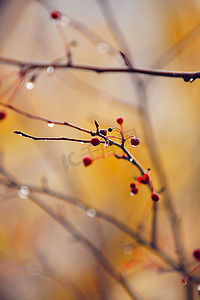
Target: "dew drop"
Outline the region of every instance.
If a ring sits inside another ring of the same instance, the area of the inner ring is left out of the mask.
[[[48,127],[52,128],[52,126],[53,128],[55,124],[50,122],[48,122]]]
[[[130,158],[129,161],[132,162],[133,162],[133,158]]]
[[[61,22],[62,26],[67,26],[71,23],[71,19],[67,16],[62,16]]]
[[[197,291],[200,292],[200,284],[198,284],[197,287]]]
[[[134,195],[131,191],[130,194],[131,196],[135,196]]]
[[[27,199],[29,197],[30,191],[28,187],[26,186],[21,186],[18,191],[18,196],[22,199]]]
[[[61,23],[61,20],[59,19],[54,19],[52,18],[51,22],[56,25],[56,24]]]
[[[53,66],[48,66],[46,72],[47,70],[47,74],[50,75],[54,73],[55,69]]]
[[[123,250],[124,254],[128,255],[132,253],[133,249],[132,246],[128,245],[126,245]]]
[[[109,45],[103,42],[101,42],[96,45],[96,50],[101,54],[106,54],[109,50],[110,49]]]
[[[32,90],[35,86],[35,84],[31,81],[27,81],[25,85],[28,90]]]
[[[88,209],[87,209],[86,213],[88,217],[93,218],[97,216],[97,213],[95,209],[91,208],[90,208]]]
[[[188,81],[190,81],[191,84],[194,80],[194,78],[192,78]]]
[[[81,141],[80,144],[84,144],[85,143]]]

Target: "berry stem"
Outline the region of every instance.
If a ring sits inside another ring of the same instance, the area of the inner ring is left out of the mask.
[[[56,21],[56,26],[62,40],[64,44],[65,49],[67,56],[68,62],[68,66],[72,65],[72,53],[70,47],[70,45],[67,38],[62,26],[62,25],[59,20],[57,23]]]
[[[200,264],[194,268],[187,276],[183,278],[182,283],[183,285],[187,285],[188,283],[188,279],[196,272],[200,269]]]

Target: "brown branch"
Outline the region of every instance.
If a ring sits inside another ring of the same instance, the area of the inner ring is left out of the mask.
[[[142,175],[147,171],[145,169],[136,159],[125,147],[123,141],[121,144],[105,136],[99,132],[96,132],[82,128],[78,126],[65,121],[64,122],[54,121],[53,121],[49,119],[37,116],[23,111],[11,105],[4,104],[4,103],[0,101],[0,105],[2,105],[14,111],[19,114],[29,118],[45,122],[49,124],[62,125],[68,126],[83,132],[85,132],[93,136],[95,135],[100,137],[104,139],[109,145],[114,145],[121,149],[126,155],[126,159],[138,168]],[[36,140],[65,140],[79,142],[89,143],[90,141],[74,139],[66,138],[63,137],[59,138],[49,138],[47,137],[41,138],[26,134],[20,131],[15,131],[16,134],[29,138]],[[152,189],[151,185],[150,183],[150,188],[152,192]],[[105,143],[102,140],[101,143]]]
[[[134,67],[129,68],[123,67],[114,68],[112,67],[106,67],[90,65],[82,64],[75,64],[47,62],[27,61],[23,61],[4,57],[0,57],[0,63],[5,64],[16,66],[23,69],[24,68],[29,72],[35,69],[47,69],[50,65],[55,69],[68,69],[79,70],[90,71],[98,73],[135,73],[147,75],[156,76],[175,78],[181,78],[187,82],[191,82],[200,77],[200,71],[190,72],[174,71],[160,70],[144,68]]]
[[[30,113],[24,112],[24,111],[17,108],[11,105],[4,103],[1,101],[0,100],[0,105],[1,105],[10,109],[21,115],[22,115],[31,119],[33,119],[45,122],[49,124],[61,125],[71,127],[80,131],[88,133],[92,135],[94,132],[80,127],[65,121],[64,122],[54,121],[46,118],[40,117],[36,115],[34,115]]]
[[[70,123],[70,125],[72,127],[90,134],[93,136],[95,135],[100,137],[104,139],[106,141],[100,141],[100,143],[104,143],[106,142],[109,146],[114,145],[121,149],[126,155],[127,156],[122,157],[122,158],[127,160],[138,168],[142,175],[146,172],[145,168],[140,164],[138,160],[125,148],[124,143],[125,142],[119,143],[105,136],[98,131],[95,134],[95,132],[84,129]],[[30,135],[27,134],[20,131],[15,131],[14,133],[18,135],[26,137],[35,140],[42,140],[46,141],[55,140],[62,140],[87,143],[91,142],[87,140],[68,138],[62,137],[57,138],[51,137],[37,137]],[[8,107],[19,113],[29,117],[29,114],[23,112],[17,109],[12,109],[14,108],[9,105],[5,107]],[[34,115],[34,119],[37,119],[48,123],[52,123],[50,120],[35,116]],[[61,122],[54,122],[54,124],[65,125],[69,124],[69,123],[65,122],[64,123],[68,124],[64,124]],[[153,191],[151,184],[150,182],[149,184],[150,190]],[[33,118],[33,115],[31,115],[31,118]]]
[[[26,134],[20,131],[14,131],[14,133],[20,136],[21,136],[31,139],[35,140],[50,141],[54,140],[58,141],[61,140],[66,141],[70,141],[82,143],[90,143],[90,140],[86,140],[70,138],[62,137],[38,137]],[[103,141],[99,142],[102,143],[106,143]]]

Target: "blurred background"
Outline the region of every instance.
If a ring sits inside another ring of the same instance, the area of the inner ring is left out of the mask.
[[[0,286],[2,293],[1,299],[84,299],[130,299],[123,289],[107,274],[89,252],[58,224],[43,211],[28,199],[22,199],[19,193],[4,187],[1,183],[0,188]],[[0,136],[1,164],[23,185],[39,185],[45,180],[50,188],[85,201],[91,206],[106,212],[122,221],[135,230],[142,224],[142,234],[148,241],[151,228],[151,213],[152,203],[148,189],[142,186],[137,196],[130,196],[130,182],[139,175],[138,170],[125,161],[111,157],[97,160],[88,168],[83,167],[82,158],[88,155],[99,156],[110,150],[101,146],[94,149],[87,145],[62,141],[43,142],[30,140],[13,134],[16,129],[31,135],[45,137],[61,136],[88,139],[87,135],[70,128],[62,126],[48,127],[46,123],[26,118],[8,109],[5,119],[0,122]],[[54,8],[62,12],[62,25],[71,47],[73,62],[103,66],[123,66],[123,62],[118,53],[119,47],[105,19],[100,1],[80,0],[57,1],[9,0],[0,2],[0,55],[25,61],[36,60],[49,62],[65,55],[64,46],[55,24],[50,17],[50,13]],[[53,120],[69,122],[94,131],[94,120],[98,120],[101,128],[116,127],[116,118],[120,116],[124,117],[124,129],[127,134],[136,134],[142,142],[137,148],[128,147],[145,168],[151,168],[151,175],[157,190],[163,187],[151,157],[144,133],[144,127],[140,117],[140,100],[138,92],[132,83],[136,75],[118,74],[98,74],[90,72],[74,70],[57,70],[53,73],[44,71],[40,72],[31,90],[24,84],[19,93],[12,101],[12,105],[27,112]],[[199,233],[200,194],[199,185],[199,172],[200,162],[198,149],[200,145],[199,126],[200,113],[199,96],[200,92],[199,79],[189,84],[181,79],[176,79],[145,76],[141,75],[158,148],[181,226],[181,233],[190,271],[196,264],[191,252],[200,246]],[[196,71],[200,69],[200,25],[199,20],[200,2],[196,0],[164,0],[160,1],[150,0],[110,0],[109,3],[134,60],[134,64],[139,67],[152,67],[169,70]],[[149,266],[148,262],[157,259],[151,252],[143,249],[137,254],[140,259],[127,270],[123,266],[134,258],[135,249],[127,246],[132,243],[132,239],[109,224],[97,218],[91,218],[83,211],[51,197],[40,195],[41,199],[56,209],[61,209],[68,220],[72,223],[107,256],[117,270],[127,277],[131,285],[143,299],[184,299],[184,289],[181,284],[182,276],[172,270],[160,273],[154,264]],[[176,254],[170,225],[161,196],[158,220],[158,245],[176,259]],[[0,76],[0,100],[6,103],[14,88],[15,76],[4,78]],[[0,74],[5,74],[19,69],[10,65],[0,64]],[[159,261],[159,267],[166,267]],[[147,126],[145,132],[149,134]]]

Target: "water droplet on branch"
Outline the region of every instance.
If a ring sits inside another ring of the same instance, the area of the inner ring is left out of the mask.
[[[91,208],[90,208],[88,209],[87,209],[86,213],[88,217],[93,218],[97,216],[97,213],[95,209]]]
[[[28,90],[32,90],[35,86],[35,85],[32,81],[28,81],[28,83],[27,81],[25,85]]]
[[[104,54],[108,52],[110,48],[109,45],[103,42],[101,42],[97,44],[96,47],[97,50],[100,54]]]
[[[50,75],[54,73],[55,69],[53,66],[51,66],[47,67],[47,71],[46,69],[48,75]]]
[[[28,187],[26,186],[21,186],[18,191],[18,196],[22,199],[27,199],[29,197],[30,191]]]
[[[48,127],[52,128],[52,126],[53,128],[55,124],[53,123],[48,122]]]
[[[67,16],[62,16],[61,22],[62,26],[67,26],[71,23],[71,19]]]
[[[132,246],[128,245],[126,245],[123,250],[124,254],[128,255],[132,253],[133,249]]]

